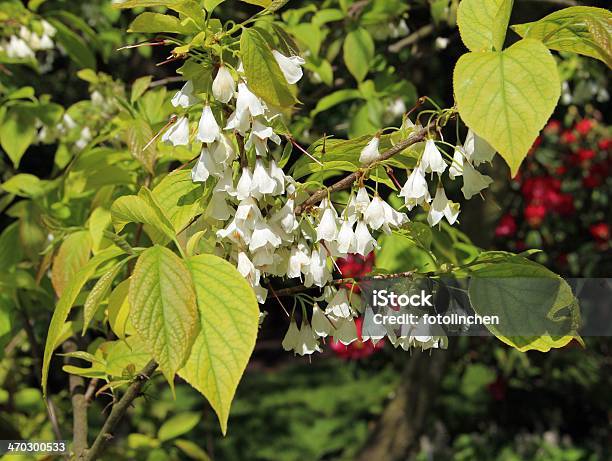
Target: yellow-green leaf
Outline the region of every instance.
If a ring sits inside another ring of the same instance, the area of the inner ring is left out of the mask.
[[[17,168],[23,155],[27,149],[34,140],[37,132],[35,124],[36,120],[32,107],[25,106],[14,106],[9,110],[0,124],[0,144],[11,160],[15,168]]]
[[[123,339],[128,335],[132,335],[136,332],[129,318],[130,308],[128,298],[130,279],[128,279],[123,281],[114,288],[109,297],[108,306],[108,319],[111,329],[118,337]]]
[[[135,266],[129,289],[130,316],[131,322],[158,364],[171,386],[176,373],[184,364],[189,354],[198,330],[198,312],[194,288],[189,271],[184,261],[167,248],[157,245],[141,253]]]
[[[99,306],[110,291],[111,286],[115,278],[123,266],[124,263],[130,259],[128,258],[118,263],[100,277],[89,293],[84,304],[84,316],[82,334],[84,335],[91,321],[94,317]]]
[[[204,209],[202,202],[205,192],[205,187],[200,183],[194,183],[191,178],[191,170],[180,170],[168,174],[152,191],[153,196],[177,233],[183,229],[199,214],[203,213]]]
[[[462,0],[457,10],[457,22],[462,39],[467,48],[471,51],[489,51],[493,49],[497,51],[501,51],[505,38],[513,3],[513,0]]]
[[[70,282],[76,273],[88,260],[92,245],[91,234],[87,231],[78,231],[68,236],[61,245],[57,254],[54,258],[51,273],[51,281],[57,295],[62,296],[64,289]]]
[[[205,396],[217,414],[223,434],[227,429],[227,421],[232,400],[237,387],[254,347],[258,329],[259,309],[253,290],[232,264],[214,255],[200,255],[189,258],[187,262],[195,286],[200,317],[200,330],[184,368],[179,371],[179,375]]]
[[[566,281],[542,266],[518,256],[505,262],[489,264],[475,270],[472,274],[469,289],[469,299],[477,314],[495,316],[499,317],[499,325],[485,325],[499,339],[521,351],[534,350],[545,352],[565,345],[574,338],[579,338],[577,331],[580,325],[580,314],[578,303]]]
[[[612,35],[612,13],[606,9],[586,6],[575,6],[556,11],[537,21],[512,26],[513,30],[523,37],[540,40],[550,49],[572,52],[599,59],[612,68],[612,51],[611,47]]]
[[[520,165],[540,131],[554,110],[560,95],[560,82],[555,61],[549,51],[541,42],[531,39],[524,39],[501,52],[473,52],[463,55],[457,63],[454,72],[454,90],[459,113],[467,125],[496,149],[509,165],[513,176],[517,172]]]
[[[56,306],[49,327],[45,347],[42,370],[42,383],[43,393],[46,394],[46,388],[49,366],[54,349],[58,346],[58,339],[62,336],[64,328],[64,324],[73,305],[77,297],[84,285],[93,275],[98,267],[104,263],[121,255],[123,251],[116,247],[109,247],[96,255],[77,271],[74,273],[65,289]]]
[[[297,101],[290,89],[289,85],[286,80],[268,45],[259,32],[253,29],[244,29],[240,41],[240,48],[242,60],[250,90],[270,105],[282,107],[289,107],[295,104]]]
[[[345,63],[348,69],[358,82],[361,82],[367,75],[374,56],[375,50],[374,42],[369,32],[363,28],[358,28],[348,33],[344,42],[343,49],[343,55]]]

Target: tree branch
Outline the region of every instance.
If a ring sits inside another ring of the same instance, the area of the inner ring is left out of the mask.
[[[113,433],[117,425],[121,421],[134,400],[141,395],[142,388],[157,368],[158,364],[152,360],[145,367],[137,376],[117,403],[112,408],[111,412],[100,431],[90,449],[79,458],[84,461],[93,461],[98,460],[108,441],[113,438]]]
[[[88,430],[88,403],[85,397],[85,380],[80,376],[69,373],[69,388],[73,412],[73,451],[76,457],[80,457],[87,448],[88,444],[87,440]],[[79,349],[74,339],[68,339],[61,347],[65,353],[75,352]],[[71,364],[72,360],[66,356],[66,363]]]
[[[371,276],[357,277],[338,279],[331,281],[330,285],[336,286],[354,283],[357,284],[362,281],[367,280],[384,280],[396,278],[410,278],[414,276],[414,272],[410,271],[391,274],[383,274]],[[277,297],[285,297],[311,289],[312,287],[306,287],[302,285],[297,286],[274,291]]]
[[[295,208],[295,214],[299,215],[306,210],[312,207],[320,202],[331,193],[350,188],[357,179],[364,173],[361,169],[343,178],[327,188],[323,188],[315,192],[304,202]],[[371,164],[386,160],[401,152],[407,148],[415,144],[424,140],[427,133],[435,127],[435,122],[431,122],[429,125],[414,132],[406,139],[397,144],[381,154],[380,158]]]
[[[398,53],[402,49],[407,46],[409,46],[428,36],[432,34],[435,29],[433,24],[427,24],[409,35],[400,40],[395,43],[391,44],[388,48],[389,51],[393,53]]]

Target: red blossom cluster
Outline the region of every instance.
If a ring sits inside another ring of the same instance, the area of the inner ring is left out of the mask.
[[[371,340],[363,341],[362,336],[362,331],[363,319],[360,317],[355,319],[358,339],[352,343],[346,346],[339,342],[331,340],[330,347],[338,357],[348,360],[359,360],[370,356],[379,349],[384,346],[384,340],[379,341],[375,346]],[[374,251],[366,257],[354,254],[348,255],[348,258],[339,258],[336,262],[344,278],[357,278],[362,277],[370,273],[374,266],[375,258]],[[354,293],[359,293],[359,288],[350,284],[346,287],[353,290]]]

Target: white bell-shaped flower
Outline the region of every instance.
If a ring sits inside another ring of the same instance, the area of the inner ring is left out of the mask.
[[[297,348],[300,334],[300,330],[298,329],[296,321],[292,318],[288,329],[284,338],[282,342],[282,346],[284,350],[288,352],[293,351]]]
[[[284,232],[290,234],[298,228],[298,222],[294,212],[294,207],[295,203],[293,199],[288,199],[284,206],[276,213],[272,217],[271,221],[280,225]]]
[[[238,253],[237,262],[237,269],[240,274],[253,286],[258,285],[260,277],[260,272],[254,265],[248,257],[246,253],[242,251]]]
[[[219,173],[219,164],[214,161],[211,155],[209,150],[207,148],[203,148],[200,155],[198,160],[192,170],[192,182],[204,182],[212,175]]]
[[[198,99],[193,94],[194,90],[194,86],[192,80],[188,80],[178,92],[174,96],[171,101],[171,102],[174,107],[178,107],[187,108],[197,103]]]
[[[174,146],[181,146],[188,145],[189,141],[189,121],[187,117],[183,116],[176,120],[174,124],[169,127],[167,131],[163,134],[162,139],[163,142],[172,144]]]
[[[221,229],[216,232],[217,237],[221,239],[227,239],[238,245],[248,244],[250,242],[251,234],[251,229],[246,226],[244,222],[240,220],[234,219],[223,229]]]
[[[449,201],[441,184],[439,184],[437,188],[436,194],[431,205],[427,218],[429,225],[433,227],[439,223],[442,219],[444,217],[444,213],[449,204]]]
[[[353,230],[353,223],[348,220],[344,220],[339,230],[337,238],[338,244],[337,248],[338,252],[343,254],[347,254],[355,252],[356,241],[355,234]]]
[[[234,148],[229,138],[224,134],[222,134],[217,142],[209,145],[210,151],[215,162],[222,164],[225,166],[229,165],[236,157],[237,153]]]
[[[463,177],[464,183],[462,189],[461,189],[466,199],[471,199],[471,197],[479,193],[490,185],[494,181],[489,176],[481,174],[472,166],[470,162],[465,162],[463,168]]]
[[[411,209],[413,202],[428,201],[429,197],[429,193],[427,183],[422,168],[415,168],[409,176],[406,182],[400,191],[399,196],[404,198],[407,206]]]
[[[34,52],[23,39],[13,35],[10,39],[8,44],[5,47],[5,52],[9,58],[18,59],[34,58],[35,56]]]
[[[405,213],[399,212],[390,205],[385,201],[382,201],[382,205],[384,210],[385,224],[395,227],[400,227],[404,224],[409,221],[408,217]]]
[[[447,206],[444,211],[444,214],[448,222],[452,225],[457,221],[460,211],[460,203],[450,202],[450,200]]]
[[[363,221],[358,221],[355,232],[355,252],[363,256],[367,256],[377,245],[376,241],[371,235],[368,229],[367,224]]]
[[[330,242],[335,240],[338,234],[338,217],[336,211],[326,198],[321,204],[321,208],[324,210],[320,221],[316,229],[317,237],[317,242],[322,240]]]
[[[385,214],[384,201],[377,195],[375,195],[364,214],[364,219],[367,224],[371,229],[378,230],[386,223]]]
[[[287,270],[287,278],[299,278],[304,271],[303,269],[310,264],[310,253],[306,245],[301,243],[291,248],[291,252],[287,262],[288,265]]]
[[[224,221],[230,218],[234,211],[232,207],[228,205],[226,200],[226,196],[222,194],[212,194],[211,199],[206,209],[206,216],[217,220]]]
[[[464,145],[465,152],[468,158],[473,164],[475,166],[485,162],[491,162],[496,151],[487,141],[480,137],[469,128]]]
[[[230,195],[232,196],[236,195],[233,186],[233,173],[231,169],[228,168],[223,171],[223,173],[221,177],[215,186],[213,190],[214,193],[224,194]],[[218,195],[214,194],[212,195]]]
[[[236,102],[236,112],[240,114],[247,112],[252,117],[263,115],[265,111],[263,103],[255,94],[250,91],[245,83],[241,82],[238,85],[238,94]]]
[[[333,333],[334,340],[343,344],[348,345],[357,340],[358,338],[356,326],[352,317],[348,318],[339,318],[335,324],[336,329]]]
[[[305,60],[299,56],[292,56],[288,57],[284,55],[276,50],[272,51],[274,57],[282,71],[286,79],[289,84],[294,84],[298,82],[303,76],[303,72],[301,66],[305,64]]]
[[[225,65],[220,65],[216,76],[213,82],[212,87],[213,95],[217,101],[226,104],[229,102],[234,95],[235,91],[235,82],[231,73]]]
[[[313,354],[315,352],[321,352],[318,342],[317,338],[314,333],[310,325],[303,319],[295,351],[300,356]]]
[[[332,280],[332,275],[327,266],[327,252],[321,244],[318,249],[313,249],[311,253],[310,260],[305,272],[305,276],[304,285],[308,287],[315,285],[320,287],[324,286]]]
[[[312,328],[315,334],[320,337],[326,337],[331,334],[334,329],[333,325],[331,323],[324,313],[320,308],[316,302],[313,306],[312,318],[311,322]]]
[[[263,164],[262,160],[258,158],[256,162],[253,174],[251,186],[251,192],[257,194],[271,194],[275,191],[277,184],[275,180],[271,177],[269,172]]]
[[[354,203],[355,211],[359,213],[365,213],[367,209],[370,204],[370,199],[365,187],[360,187],[356,195]]]
[[[460,146],[456,146],[454,152],[453,157],[453,161],[449,169],[449,177],[454,180],[457,177],[463,175],[463,169],[464,157],[463,148]]]
[[[336,318],[352,318],[353,314],[349,301],[348,296],[348,292],[346,288],[339,288],[336,292],[332,298],[328,303],[325,313],[332,316]]]
[[[201,118],[198,126],[198,130],[197,139],[202,142],[207,143],[211,143],[215,141],[220,137],[221,133],[220,128],[209,105],[206,105],[203,110]]]
[[[254,225],[249,244],[249,251],[254,252],[259,249],[268,246],[275,248],[279,247],[282,243],[281,238],[272,231],[272,230],[264,220],[259,220]]]
[[[246,150],[251,149],[254,145],[256,152],[256,154],[261,157],[266,157],[268,151],[268,147],[267,143],[268,139],[269,139],[279,146],[281,142],[280,137],[275,133],[271,127],[265,125],[256,119],[253,123],[251,132],[245,144]]]
[[[379,147],[380,141],[380,137],[377,135],[369,141],[369,142],[360,153],[359,162],[363,165],[368,165],[375,161],[380,160]]]
[[[432,139],[427,139],[425,147],[424,152],[422,156],[420,167],[424,172],[433,172],[441,174],[446,170],[447,166],[440,151],[437,147],[435,141]]]
[[[251,196],[252,185],[253,177],[248,167],[243,167],[241,176],[236,186],[235,194],[238,200],[243,200]]]
[[[239,112],[235,110],[230,116],[226,125],[225,130],[235,130],[244,137],[250,128],[251,124],[251,120],[248,111]]]
[[[256,222],[262,219],[262,215],[257,202],[254,198],[248,197],[240,202],[236,210],[235,217],[238,220],[244,221],[247,226],[251,225]]]
[[[270,176],[276,181],[276,186],[274,192],[273,190],[273,195],[280,195],[285,193],[285,185],[286,177],[282,169],[276,164],[275,160],[272,159],[270,162],[269,167]]]

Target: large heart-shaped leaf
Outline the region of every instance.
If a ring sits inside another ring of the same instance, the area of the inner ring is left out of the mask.
[[[560,95],[560,82],[555,61],[549,51],[541,42],[531,39],[524,39],[501,52],[473,52],[463,55],[457,63],[454,72],[454,89],[459,113],[467,125],[496,149],[510,166],[512,175],[516,174],[520,165],[540,131],[554,110]]]
[[[178,374],[206,397],[218,416],[222,431],[225,435],[230,406],[237,387],[254,347],[257,334],[259,315],[258,305],[253,290],[232,264],[214,255],[200,255],[190,258],[187,262],[195,287],[200,318],[200,330],[184,368]]]
[[[540,40],[549,48],[561,51],[569,51],[599,59],[612,68],[612,51],[610,47],[612,32],[612,13],[606,9],[593,7],[576,6],[563,9],[552,13],[537,21],[512,26],[513,30],[523,37],[533,38]]]
[[[136,263],[129,287],[130,320],[172,387],[175,373],[185,364],[198,330],[198,318],[195,292],[189,271],[184,261],[167,248],[157,245],[143,252]]]

